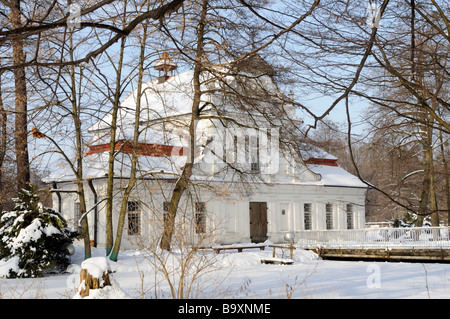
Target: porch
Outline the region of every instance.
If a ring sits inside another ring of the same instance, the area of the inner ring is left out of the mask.
[[[450,248],[449,227],[418,227],[416,228],[372,228],[349,230],[302,231],[296,233],[297,241],[297,245],[302,248],[316,251],[323,259],[346,259],[369,260],[412,261],[418,261],[425,262],[429,261],[450,262]]]
[[[348,230],[335,230],[301,231],[296,233],[297,244],[302,248],[375,248],[450,248],[449,227],[417,227],[415,228],[371,228]]]

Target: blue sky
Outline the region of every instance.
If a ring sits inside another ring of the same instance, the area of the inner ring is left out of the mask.
[[[349,107],[352,124],[352,133],[356,134],[360,134],[366,131],[366,127],[362,119],[367,108],[367,103],[358,99],[349,99]],[[305,103],[315,115],[320,116],[329,108],[335,99],[334,97],[325,96],[306,102]],[[345,100],[339,102],[326,118],[338,124],[342,124],[347,128],[347,116],[345,106]],[[304,120],[305,124],[313,124],[313,118],[304,111],[299,111],[299,116]],[[302,100],[297,102],[304,103]]]

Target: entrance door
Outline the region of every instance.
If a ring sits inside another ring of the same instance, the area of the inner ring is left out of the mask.
[[[255,243],[264,242],[267,238],[267,202],[249,202],[250,226],[250,236],[251,242]]]

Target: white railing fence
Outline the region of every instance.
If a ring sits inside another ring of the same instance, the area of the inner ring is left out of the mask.
[[[415,228],[372,228],[348,230],[331,230],[309,231],[300,231],[295,233],[298,245],[303,248],[317,248],[321,247],[325,248],[383,248],[387,247],[420,248],[450,248],[449,227],[417,227]]]

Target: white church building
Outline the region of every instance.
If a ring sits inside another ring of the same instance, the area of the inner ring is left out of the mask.
[[[194,171],[178,209],[175,239],[183,242],[228,244],[239,243],[282,242],[287,233],[294,232],[297,238],[304,232],[318,230],[336,230],[365,228],[365,200],[367,185],[340,167],[336,158],[322,151],[300,143],[285,145],[282,114],[292,123],[301,123],[292,104],[271,105],[270,99],[260,103],[261,108],[257,111],[236,106],[223,88],[238,86],[237,74],[230,73],[220,78],[209,75],[203,75],[201,116],[196,126]],[[143,89],[138,156],[138,181],[128,202],[128,211],[122,241],[122,250],[141,244],[158,242],[161,236],[169,201],[176,181],[186,160],[190,145],[186,128],[190,121],[193,92],[192,85],[193,71],[168,76],[167,72],[158,79],[145,83]],[[111,118],[109,114],[88,129],[93,139],[85,156],[84,173],[90,235],[94,246],[105,247],[106,192]],[[130,173],[131,143],[133,139],[136,98],[136,89],[123,101],[119,112],[114,179],[114,209],[113,222],[116,229],[122,195]],[[73,174],[62,167],[50,174],[45,181],[52,186],[54,207],[58,209],[73,227],[77,227],[80,216],[80,208]],[[278,96],[284,96],[276,86],[270,74],[245,69],[246,83],[256,91],[271,92]],[[171,71],[176,65],[164,54],[156,66],[165,65]],[[271,107],[284,109],[276,114],[279,122],[270,120]],[[293,152],[293,144],[299,147]]]

